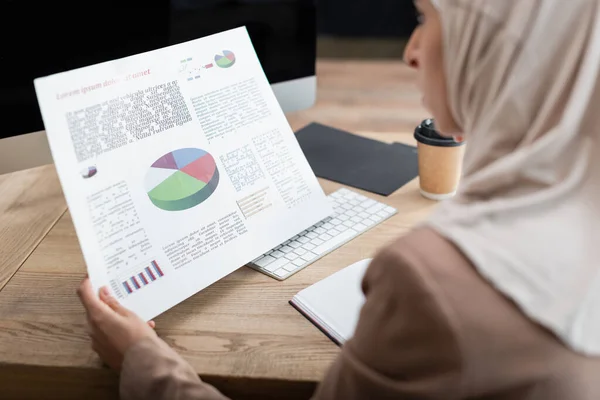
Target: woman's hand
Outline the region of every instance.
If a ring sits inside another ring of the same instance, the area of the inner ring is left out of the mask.
[[[119,303],[110,293],[106,287],[101,288],[99,297],[94,292],[90,282],[87,277],[81,284],[77,292],[86,310],[89,328],[89,334],[92,340],[92,348],[110,367],[117,370],[121,368],[126,351],[132,346],[144,339],[150,337],[156,337],[153,321],[146,323],[134,313],[123,307]]]

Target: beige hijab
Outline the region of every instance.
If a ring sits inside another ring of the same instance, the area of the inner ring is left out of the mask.
[[[444,32],[446,69],[450,102],[455,119],[464,129],[467,145],[462,182],[456,197],[442,204],[429,223],[439,232],[455,243],[472,261],[480,273],[500,291],[514,300],[528,316],[553,332],[575,351],[600,356],[600,0],[433,0],[440,12]]]

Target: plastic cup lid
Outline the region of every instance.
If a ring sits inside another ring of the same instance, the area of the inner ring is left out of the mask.
[[[427,145],[435,146],[440,147],[457,147],[461,146],[465,144],[465,142],[457,142],[452,138],[444,137],[439,134],[436,129],[433,119],[426,119],[415,129],[414,136],[417,141]]]

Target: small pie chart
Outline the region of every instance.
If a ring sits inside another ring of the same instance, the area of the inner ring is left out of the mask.
[[[95,176],[97,172],[97,168],[94,166],[90,166],[85,168],[81,171],[81,173],[82,177],[85,179],[91,178],[91,177]]]
[[[234,65],[236,60],[235,55],[234,53],[228,50],[224,50],[222,54],[217,54],[215,57],[215,62],[219,68],[228,68]]]
[[[213,156],[204,150],[193,148],[183,148],[167,153],[155,161],[149,169],[145,178],[145,188],[151,202],[160,209],[167,211],[180,211],[196,207],[209,198],[217,188],[219,181],[219,173]]]

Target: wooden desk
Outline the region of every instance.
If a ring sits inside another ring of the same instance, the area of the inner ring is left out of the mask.
[[[83,310],[74,292],[85,274],[85,265],[54,168],[48,166],[0,176],[0,398],[87,399],[117,399],[118,376],[103,367],[89,346]],[[428,215],[435,204],[420,197],[416,180],[388,198],[365,194],[399,209],[399,214],[285,281],[280,282],[247,268],[242,268],[162,315],[156,319],[158,333],[192,363],[203,379],[215,384],[227,394],[236,398],[308,398],[340,350],[287,303],[295,293],[355,261],[372,256],[377,249],[401,234]],[[419,96],[413,86],[414,75],[400,63],[358,63],[321,61],[318,66],[319,82],[319,99],[316,107],[289,117],[294,130],[313,120],[355,132],[372,131],[367,136],[387,141],[414,142],[409,132],[428,114],[419,106]],[[339,188],[337,184],[321,181],[327,193]]]

